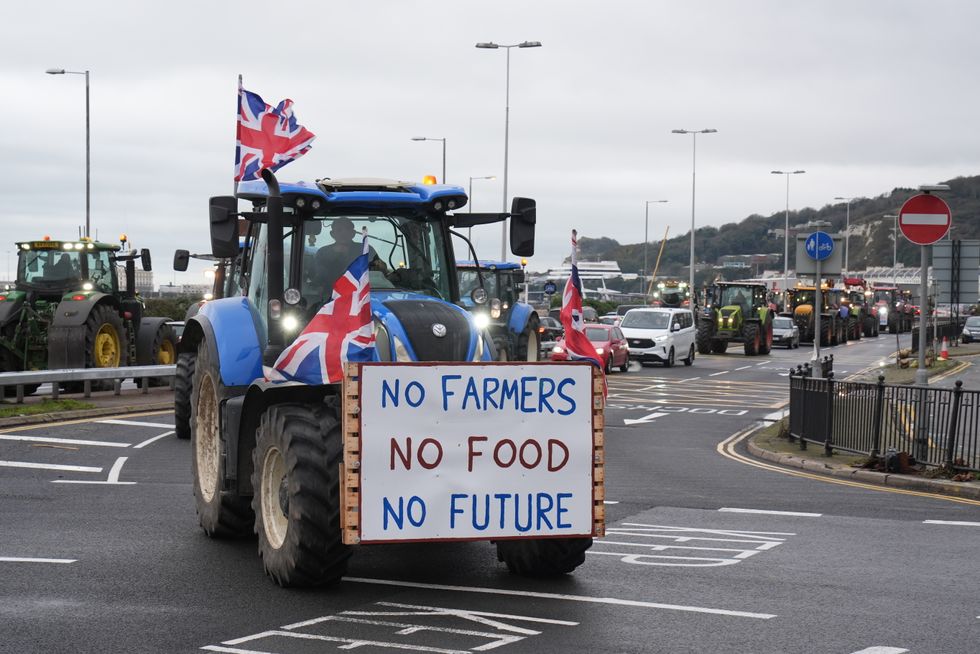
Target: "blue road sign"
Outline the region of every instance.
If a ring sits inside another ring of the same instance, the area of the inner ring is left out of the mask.
[[[825,232],[821,231],[817,231],[809,235],[805,241],[805,249],[808,256],[817,261],[822,261],[828,259],[832,254],[834,250],[834,245],[833,238]]]
[[[557,286],[554,281],[549,281],[544,284],[544,290],[543,288],[545,294],[550,295],[554,294],[557,290]]]

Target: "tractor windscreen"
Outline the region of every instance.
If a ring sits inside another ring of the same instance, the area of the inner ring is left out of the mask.
[[[749,287],[731,286],[727,286],[722,288],[721,300],[720,304],[723,306],[742,305],[747,307],[752,306],[753,289]]]
[[[446,257],[448,248],[440,224],[396,215],[381,215],[375,216],[355,215],[343,216],[331,215],[303,221],[303,279],[302,294],[309,305],[319,305],[328,297],[335,282],[343,275],[350,264],[362,251],[362,229],[367,228],[369,251],[369,277],[372,290],[398,290],[424,293],[447,301],[451,301],[450,270]]]
[[[111,293],[113,272],[108,251],[83,251],[76,249],[21,249],[18,254],[17,283],[36,288],[75,288],[85,279],[101,290]]]
[[[469,299],[473,290],[480,287],[479,280],[476,269],[457,269],[459,278],[460,296],[464,303]],[[484,288],[489,298],[499,298],[496,280],[496,275],[490,271],[485,269],[481,269],[484,284]]]

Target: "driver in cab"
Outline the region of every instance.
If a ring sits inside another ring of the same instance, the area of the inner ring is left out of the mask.
[[[349,218],[341,217],[332,221],[330,232],[334,242],[319,249],[315,256],[316,283],[321,286],[328,294],[338,279],[344,274],[349,266],[362,252],[363,245],[359,239],[355,241],[355,228],[353,223]],[[369,269],[386,272],[387,268],[373,247],[369,246]]]

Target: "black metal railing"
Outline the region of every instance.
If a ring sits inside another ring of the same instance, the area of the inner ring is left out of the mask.
[[[939,321],[934,325],[930,322],[927,326],[926,335],[927,343],[927,347],[932,347],[936,343],[941,344],[944,338],[952,345],[960,335],[962,331],[966,318],[962,317],[958,321],[954,319],[944,319]],[[912,329],[912,335],[911,348],[912,352],[918,352],[918,318],[916,324]]]
[[[877,383],[835,381],[832,372],[823,379],[804,375],[801,371],[790,369],[789,435],[791,439],[799,439],[801,449],[806,449],[808,443],[822,446],[829,457],[836,450],[862,454],[877,458],[887,451],[908,452],[919,464],[980,472],[980,391],[964,391],[959,380],[952,389],[884,384],[884,376],[879,376]]]

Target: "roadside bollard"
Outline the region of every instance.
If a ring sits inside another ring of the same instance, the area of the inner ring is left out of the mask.
[[[870,454],[871,459],[876,459],[880,456],[884,393],[884,381],[885,377],[879,374],[875,392],[875,403],[873,427],[873,442]]]
[[[827,411],[824,450],[825,455],[829,457],[833,455],[832,443],[833,421],[834,387],[834,374],[831,370],[826,376],[827,392]]]
[[[956,433],[958,424],[958,419],[962,395],[962,380],[957,380],[953,392],[953,401],[950,413],[949,424],[947,434],[946,466],[951,469],[955,460]]]

